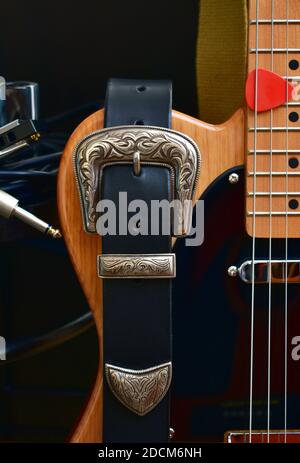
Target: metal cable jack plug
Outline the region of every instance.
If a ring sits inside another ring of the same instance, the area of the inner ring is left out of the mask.
[[[29,212],[19,206],[19,200],[10,195],[4,191],[0,190],[0,216],[10,220],[11,217],[15,217],[39,231],[53,238],[62,238],[61,232]]]

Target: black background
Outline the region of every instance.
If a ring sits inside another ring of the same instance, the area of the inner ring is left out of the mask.
[[[198,20],[199,0],[99,0],[71,1],[11,0],[7,2],[1,2],[0,13],[1,22],[0,31],[0,74],[11,80],[32,80],[40,83],[41,91],[42,113],[48,115],[91,100],[103,98],[107,78],[116,77],[171,78],[174,85],[174,108],[193,115],[197,114],[195,83],[195,54]]]

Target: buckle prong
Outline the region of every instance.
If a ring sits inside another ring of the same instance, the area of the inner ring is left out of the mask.
[[[135,151],[133,155],[133,164],[134,174],[137,176],[139,176],[141,172],[140,156],[140,152],[139,151]]]

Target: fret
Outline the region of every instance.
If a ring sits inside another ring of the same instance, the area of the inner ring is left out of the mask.
[[[272,19],[263,19],[255,20],[257,19],[253,19],[249,21],[250,26],[251,25],[253,24],[256,25],[272,25],[272,24],[276,25],[295,24],[300,24],[300,19]]]
[[[252,171],[248,172],[248,176],[252,177],[253,176],[261,177],[264,176],[278,176],[276,177],[285,176],[296,176],[294,177],[300,176],[300,172],[292,172],[288,171],[282,172],[261,172],[250,172]]]
[[[262,192],[257,192],[256,191],[255,196],[253,191],[251,191],[246,194],[250,197],[255,197],[253,196],[261,197],[278,196],[278,197],[293,196],[300,196],[300,192],[268,192],[270,191]]]
[[[280,149],[274,149],[272,150],[272,154],[287,154],[285,153],[292,154],[300,154],[300,147],[299,150],[295,149],[286,149],[288,150]],[[253,150],[255,149],[250,149],[249,151],[248,149],[248,154],[258,154],[260,155],[265,154],[271,154],[271,150],[267,149],[261,149]]]
[[[250,53],[272,53],[300,53],[300,48],[259,48],[250,48]]]
[[[291,189],[288,195],[285,193],[284,189],[278,191],[274,191],[272,184],[272,189],[266,188],[262,190],[258,190],[259,194],[255,195],[252,184],[252,188],[248,189],[253,193],[247,196],[247,207],[248,211],[254,211],[252,210],[267,212],[271,211],[278,212],[287,210],[293,212],[300,212],[300,199],[299,194],[290,194],[297,190]],[[290,200],[297,200],[292,204],[293,207],[298,201],[298,206],[295,208],[289,206]]]
[[[247,215],[251,217],[256,216],[264,217],[275,216],[300,216],[300,212],[281,211],[260,211],[252,212],[254,211],[249,211],[248,210]]]
[[[272,132],[270,131],[277,132],[284,132],[288,131],[295,132],[300,131],[300,127],[294,127],[288,126],[290,127],[272,127],[272,129],[269,127],[249,127],[248,130],[250,132]]]

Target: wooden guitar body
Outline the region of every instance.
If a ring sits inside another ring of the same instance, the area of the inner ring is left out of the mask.
[[[102,442],[102,388],[103,376],[102,353],[102,291],[101,280],[97,277],[96,264],[97,257],[101,252],[101,238],[97,235],[89,235],[84,232],[78,193],[74,176],[72,155],[75,147],[83,137],[103,127],[104,114],[103,110],[99,110],[81,123],[74,132],[67,143],[60,165],[58,181],[58,207],[63,235],[66,242],[73,265],[94,317],[97,328],[99,341],[99,367],[95,384],[82,415],[71,437],[71,442]],[[245,147],[244,136],[244,111],[239,109],[229,121],[224,124],[216,126],[204,123],[196,119],[174,111],[172,117],[172,128],[189,136],[196,142],[200,149],[202,160],[201,175],[196,195],[199,199],[212,183],[225,172],[244,164]],[[179,429],[178,438],[184,436],[188,441],[194,438],[186,435],[180,423],[186,411],[186,404],[180,402],[180,398],[175,404],[172,426]],[[186,383],[185,392],[193,382],[189,365],[183,365],[178,368],[175,364],[175,378],[180,377]],[[188,299],[183,301],[180,308],[177,303],[174,313],[175,319],[175,328],[177,325],[176,317],[189,319],[190,309],[195,315],[195,307],[189,307]],[[181,331],[175,342],[175,352],[180,350],[181,346],[189,336],[189,331]],[[198,319],[200,324],[205,322],[205,313],[213,308],[205,307],[199,302],[196,312],[202,317]],[[201,352],[196,350],[188,357],[201,369]],[[205,239],[205,248],[211,245],[211,240],[217,235],[207,231],[207,235]],[[191,281],[195,281],[194,269],[185,268]],[[232,213],[232,205],[223,201],[224,207],[221,212],[226,215],[226,206]],[[201,302],[200,285],[197,289],[197,300]],[[205,264],[199,261],[199,271],[205,270]],[[182,244],[178,241],[175,249],[181,250]],[[179,289],[184,283],[180,281],[176,282]],[[203,353],[207,362],[213,361]],[[216,210],[217,218],[222,216],[220,212]],[[219,230],[225,225],[219,222]],[[175,382],[175,396],[178,389]],[[233,192],[235,189],[236,185],[231,185]],[[191,397],[196,392],[191,390]],[[211,333],[213,343],[214,333]],[[226,268],[221,271],[226,273]],[[184,248],[192,250],[196,248]]]

